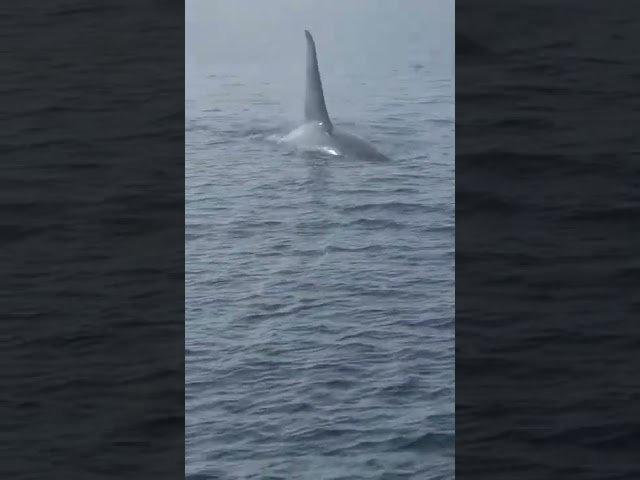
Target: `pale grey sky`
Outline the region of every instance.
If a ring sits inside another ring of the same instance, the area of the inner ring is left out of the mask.
[[[252,62],[266,57],[275,61],[282,61],[299,54],[304,39],[303,31],[309,28],[317,39],[332,37],[333,42],[344,45],[346,55],[358,55],[356,36],[382,50],[388,44],[388,36],[409,36],[420,30],[422,39],[426,35],[435,51],[453,51],[454,26],[454,0],[218,0],[186,0],[185,17],[186,25],[185,42],[187,64],[197,62],[201,64],[219,63]],[[375,52],[375,48],[368,48],[367,52]],[[455,62],[451,53],[451,65]]]

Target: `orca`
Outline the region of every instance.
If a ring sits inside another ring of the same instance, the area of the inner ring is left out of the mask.
[[[335,128],[328,114],[318,64],[315,42],[310,32],[305,29],[306,45],[306,82],[304,112],[304,123],[280,139],[280,142],[292,145],[302,150],[315,151],[334,156],[352,156],[376,160],[390,160],[367,142],[353,135]]]

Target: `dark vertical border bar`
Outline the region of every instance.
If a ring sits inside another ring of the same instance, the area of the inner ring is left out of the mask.
[[[0,7],[2,58],[0,172],[0,243],[1,380],[0,393],[0,478],[96,478],[177,479],[184,474],[184,3],[165,1],[108,1],[57,0],[45,2],[9,2]]]
[[[638,244],[640,200],[637,189],[640,177],[639,120],[640,43],[638,6],[630,2],[527,1],[480,1],[456,1],[456,479],[640,478],[640,382],[639,378],[640,314]]]

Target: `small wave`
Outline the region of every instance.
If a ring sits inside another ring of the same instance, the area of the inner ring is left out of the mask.
[[[341,211],[346,214],[350,213],[369,212],[373,211],[378,212],[383,212],[388,211],[394,213],[431,213],[443,210],[437,206],[430,206],[416,203],[400,202],[389,202],[387,203],[375,203],[342,207]]]
[[[496,195],[490,192],[458,192],[456,195],[456,205],[461,211],[472,212],[476,211],[485,212],[491,212],[505,214],[516,214],[520,213],[524,210],[525,206],[514,199]]]
[[[379,252],[383,250],[388,247],[381,245],[368,245],[361,247],[354,247],[350,248],[348,247],[328,246],[326,249],[327,252],[344,253],[372,252]]]
[[[384,229],[401,230],[409,228],[408,225],[391,220],[379,219],[362,218],[353,221],[348,224],[350,226],[360,226],[368,228],[380,229]]]
[[[71,8],[63,8],[59,10],[49,13],[49,15],[55,17],[68,16],[80,14],[102,14],[114,12],[119,12],[123,10],[123,6],[104,4],[106,5],[99,5],[87,6]]]

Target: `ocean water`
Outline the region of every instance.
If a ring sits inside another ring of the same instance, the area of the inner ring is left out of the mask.
[[[186,393],[186,476],[191,479],[287,479],[454,478],[454,87],[453,2],[405,2],[402,11],[385,2],[286,2],[190,1],[186,8],[185,160],[186,164]],[[268,140],[272,135],[285,134],[302,117],[305,49],[304,28],[315,36],[328,110],[334,124],[363,137],[392,159],[388,162],[296,152]]]
[[[183,257],[182,119],[182,11],[165,2],[55,0],[45,3],[29,1],[5,4],[1,14],[3,73],[0,145],[2,172],[0,176],[0,277],[1,346],[0,445],[0,478],[130,478],[177,479],[182,466],[178,456],[183,447]]]
[[[640,11],[628,2],[532,1],[513,2],[493,0],[486,2],[457,2],[456,23],[458,54],[456,60],[456,396],[456,474],[461,478],[513,479],[588,478],[640,479],[638,461],[640,420],[637,365],[638,342],[638,274],[637,247],[640,167],[637,143],[640,42],[638,25]]]

